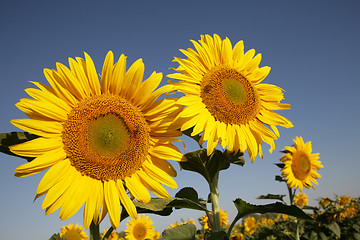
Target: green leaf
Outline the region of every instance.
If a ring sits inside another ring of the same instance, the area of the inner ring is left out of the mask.
[[[283,168],[285,167],[285,164],[283,163],[276,163],[275,165],[282,169]]]
[[[175,195],[175,197],[180,198],[184,198],[190,200],[194,202],[198,202],[199,204],[198,192],[197,194],[196,190],[190,187],[185,187],[178,191]]]
[[[68,240],[65,238],[61,238],[59,233],[55,234],[54,234],[48,239],[51,240]]]
[[[233,152],[229,153],[225,153],[227,158],[229,159],[230,163],[232,163],[240,166],[244,166],[245,164],[245,160],[242,152],[238,151],[237,153]]]
[[[268,194],[266,195],[261,195],[258,197],[256,198],[259,199],[274,199],[278,200],[283,201],[283,197],[287,196],[285,195],[281,195],[277,194],[279,195],[272,194]]]
[[[275,177],[275,181],[284,182],[285,182],[287,181],[280,176],[278,175],[276,176]]]
[[[246,202],[239,198],[234,201],[234,203],[238,211],[237,215],[234,220],[235,223],[244,216],[255,213],[262,213],[260,214],[269,213],[281,213],[293,216],[299,218],[307,220],[314,220],[304,212],[301,209],[294,205],[289,206],[282,203],[278,202],[272,204],[260,205],[254,205]]]
[[[353,233],[353,235],[354,239],[359,240],[360,240],[360,234],[358,233]]]
[[[147,204],[135,201],[133,202],[136,208],[138,213],[149,213],[158,215],[162,216],[166,216],[170,215],[173,211],[171,206],[167,205],[173,201],[173,199],[152,198]],[[122,209],[125,211],[122,211],[121,216],[121,221],[129,216],[127,212],[126,213],[125,208]]]
[[[210,177],[206,168],[206,163],[201,159],[207,157],[206,154],[206,149],[200,149],[200,150],[187,153],[185,156],[187,160],[186,162],[180,162],[180,164],[183,169],[199,173],[200,174],[205,178],[207,182],[210,182]]]
[[[30,157],[26,157],[18,155],[15,154],[10,151],[9,146],[19,144],[27,141],[32,140],[38,137],[37,135],[31,134],[27,132],[8,132],[6,133],[0,133],[0,152],[2,152],[9,155],[15,156],[26,159],[27,161],[31,161],[35,158]]]
[[[225,231],[221,231],[219,232],[214,232],[210,234],[208,238],[205,239],[209,240],[227,240],[229,239]]]
[[[328,229],[332,231],[339,239],[341,235],[341,230],[338,224],[334,221],[333,222],[329,222],[331,223],[325,225]]]
[[[218,150],[214,150],[214,152],[208,157],[206,149],[202,148],[202,149],[192,152],[185,154],[187,161],[185,162],[180,162],[180,164],[183,169],[199,173],[204,177],[209,184],[211,184],[214,178],[218,173],[221,170],[227,169],[230,165],[229,159],[225,154]]]
[[[168,205],[168,206],[173,207],[177,209],[182,208],[192,209],[194,210],[207,211],[206,206],[199,201],[198,194],[193,188],[189,187],[185,187],[175,194],[175,198],[171,198],[173,199]]]
[[[135,201],[133,202],[136,208],[138,213],[149,213],[158,215],[163,216],[167,216],[174,212],[172,208],[179,209],[184,208],[203,211],[208,211],[205,206],[202,205],[197,198],[198,194],[194,189],[190,188],[183,188],[178,192],[174,198],[152,198],[147,204]],[[124,210],[121,214],[121,219],[123,220],[129,216],[124,207],[123,210]]]
[[[196,226],[193,224],[185,224],[173,228],[164,230],[159,240],[194,240],[195,238],[196,230]]]

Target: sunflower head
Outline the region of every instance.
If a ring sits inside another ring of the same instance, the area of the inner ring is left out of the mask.
[[[306,194],[302,193],[298,193],[294,198],[294,201],[296,205],[300,207],[304,206],[308,204],[308,198]]]
[[[110,51],[105,58],[100,81],[92,59],[85,52],[85,58],[69,59],[69,68],[60,63],[56,63],[57,69],[45,69],[44,74],[50,85],[34,82],[39,89],[30,88],[25,90],[33,99],[28,98],[22,99],[15,105],[30,118],[11,120],[14,125],[39,137],[33,140],[9,147],[12,152],[21,156],[34,157],[34,160],[15,169],[17,176],[28,176],[48,169],[38,186],[37,197],[46,194],[42,206],[46,214],[53,213],[61,207],[60,217],[63,221],[75,214],[84,204],[84,227],[88,228],[91,222],[98,224],[108,213],[112,226],[116,229],[120,222],[121,204],[131,216],[137,217],[136,209],[130,197],[144,203],[150,202],[149,190],[159,197],[168,198],[169,194],[163,185],[173,188],[178,187],[173,178],[177,173],[167,160],[181,161],[182,153],[172,144],[181,133],[172,121],[182,109],[175,98],[157,99],[160,95],[173,89],[169,84],[158,89],[163,74],[154,72],[143,82],[144,64],[140,58],[127,69],[126,55],[122,55],[114,62],[114,54]]]
[[[119,235],[114,231],[112,231],[110,235],[107,239],[108,240],[120,240]],[[101,233],[100,239],[104,239],[105,236],[108,230],[107,228],[102,234]]]
[[[143,215],[139,215],[137,219],[133,219],[129,220],[128,219],[127,228],[125,231],[126,235],[126,239],[131,240],[139,240],[152,239],[156,234],[156,232],[154,228],[152,220],[147,216]]]
[[[254,217],[249,217],[245,219],[244,224],[245,230],[245,234],[249,234],[249,235],[254,233],[254,231],[258,228],[258,224],[255,219]]]
[[[275,147],[274,141],[280,136],[276,126],[293,127],[291,122],[278,114],[274,110],[290,109],[290,104],[280,103],[283,98],[283,90],[275,85],[261,83],[269,73],[270,67],[259,67],[261,59],[261,54],[255,55],[254,48],[244,53],[244,45],[241,40],[233,47],[228,37],[223,40],[217,35],[212,36],[204,35],[198,42],[191,40],[195,49],[180,50],[187,58],[174,58],[175,62],[179,63],[179,67],[174,70],[178,72],[167,76],[181,81],[172,83],[177,91],[185,94],[179,99],[179,103],[185,106],[184,110],[180,113],[176,120],[181,126],[182,131],[193,127],[192,136],[201,134],[201,144],[207,140],[207,154],[211,154],[218,143],[229,151],[243,151],[248,150],[251,161],[254,161],[258,153],[262,158],[262,143],[266,142],[271,146],[270,153]]]
[[[295,146],[287,146],[284,151],[285,153],[280,159],[285,165],[282,169],[282,174],[285,178],[289,187],[299,188],[302,192],[303,187],[308,188],[313,187],[313,183],[318,184],[316,179],[322,176],[316,171],[318,170],[323,167],[323,166],[319,160],[319,153],[312,153],[312,149],[311,142],[304,143],[303,138],[301,137],[296,137],[293,141]]]
[[[89,239],[89,238],[83,230],[82,226],[77,224],[74,226],[75,225],[71,223],[71,224],[64,226],[61,229],[60,237],[69,240],[84,240]]]

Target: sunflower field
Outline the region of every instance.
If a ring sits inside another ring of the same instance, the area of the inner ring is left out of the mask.
[[[195,47],[181,50],[185,58],[175,57],[173,61],[179,65],[169,77],[167,84],[161,85],[163,74],[155,71],[149,76],[144,77],[145,64],[140,58],[130,65],[123,53],[117,61],[112,51],[107,52],[102,70],[98,72],[91,57],[86,52],[83,57],[69,58],[69,67],[61,63],[56,63],[56,69],[44,69],[44,75],[48,83],[32,82],[36,88],[24,89],[31,98],[22,98],[16,105],[28,118],[14,119],[10,123],[22,130],[0,134],[1,151],[28,161],[15,169],[15,177],[27,177],[41,172],[45,172],[37,187],[34,199],[42,199],[42,207],[46,215],[58,212],[60,220],[67,220],[83,209],[83,227],[89,230],[89,238],[80,224],[64,226],[59,234],[54,234],[50,239],[125,239],[136,240],[152,239],[175,240],[205,239],[210,240],[235,239],[360,239],[358,221],[359,201],[345,196],[333,199],[327,198],[321,199],[318,206],[308,206],[308,200],[302,189],[315,189],[322,165],[319,153],[313,153],[312,143],[297,135],[293,140],[293,145],[283,147],[280,163],[275,164],[281,171],[274,179],[285,184],[289,195],[266,194],[257,198],[275,201],[269,204],[257,205],[249,203],[238,197],[233,202],[237,211],[234,219],[228,219],[227,213],[221,209],[219,198],[219,173],[233,165],[244,167],[246,157],[253,163],[257,157],[263,158],[263,144],[269,144],[271,154],[275,148],[275,142],[280,136],[279,127],[288,128],[294,127],[292,122],[277,112],[281,110],[289,110],[291,105],[283,102],[284,90],[277,86],[263,82],[270,72],[269,66],[258,67],[263,56],[252,49],[246,51],[242,40],[233,45],[229,39],[216,35],[201,35],[199,41],[191,40]],[[161,233],[157,232],[148,214],[168,216],[175,210],[179,211],[184,208],[205,213],[199,220],[202,229],[197,229],[195,221],[191,219],[180,224],[174,223]],[[200,197],[192,186],[181,188],[172,198],[165,186],[175,190],[178,186],[175,180],[177,173],[171,162],[178,164],[182,170],[201,175],[205,179],[209,192],[207,197]],[[187,153],[185,142],[180,137],[196,142],[197,150]],[[110,221],[108,231],[100,232],[100,225],[107,215]],[[117,234],[120,222],[128,218],[127,229]],[[184,151],[180,150],[176,142],[183,143]]]

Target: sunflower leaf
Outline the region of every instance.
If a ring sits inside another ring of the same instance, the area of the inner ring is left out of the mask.
[[[183,169],[199,173],[200,174],[206,179],[206,181],[210,182],[210,177],[208,172],[206,168],[206,164],[203,160],[203,158],[206,158],[206,149],[200,149],[200,150],[187,153],[185,156],[187,160],[186,162],[180,162],[180,164]]]
[[[240,166],[244,166],[245,164],[245,159],[242,152],[238,151],[237,153],[233,152],[229,153],[225,152],[225,156],[229,159],[230,163],[232,163]]]
[[[265,195],[261,195],[256,198],[259,199],[274,199],[278,200],[283,201],[283,197],[287,196],[286,195],[282,195],[278,194],[277,195],[273,194],[269,194]]]
[[[194,189],[190,187],[185,187],[178,191],[175,195],[175,197],[179,198],[183,198],[188,199],[194,202],[200,203],[199,201],[198,194],[195,189]]]
[[[278,175],[276,176],[275,177],[275,181],[284,182],[285,182],[287,181],[280,176]]]
[[[60,235],[58,232],[57,234],[53,234],[49,239],[50,240],[68,240],[65,238],[60,237]]]
[[[193,224],[185,224],[173,228],[164,230],[159,240],[194,240],[195,238],[196,230],[196,226]]]
[[[214,150],[214,152],[208,157],[206,149],[202,148],[202,149],[192,152],[185,154],[187,161],[181,162],[179,163],[183,169],[199,173],[204,177],[209,184],[211,184],[213,180],[219,171],[229,168],[230,164],[230,158],[224,153],[218,150]]]
[[[279,202],[263,205],[254,205],[246,202],[239,198],[233,201],[235,205],[238,211],[238,212],[234,220],[235,224],[238,220],[247,215],[255,213],[262,213],[260,214],[269,213],[281,213],[296,217],[301,219],[310,220],[314,220],[304,212],[301,209],[294,205],[289,206]]]
[[[218,232],[214,232],[210,234],[208,238],[205,239],[209,240],[227,240],[229,239],[225,231],[220,231]]]
[[[208,211],[197,199],[197,201],[186,198],[178,197],[174,197],[176,198],[170,198],[166,199],[160,198],[153,198],[147,203],[143,203],[135,201],[133,202],[137,210],[137,213],[149,213],[158,215],[162,216],[166,216],[170,215],[173,211],[173,208],[178,209],[184,208],[203,211]],[[124,207],[123,210],[121,214],[121,221],[129,216]]]
[[[9,146],[10,146],[22,143],[28,141],[32,140],[38,137],[37,135],[31,134],[27,132],[9,132],[5,133],[0,133],[0,152],[13,156],[15,156],[26,159],[29,162],[33,160],[35,158],[30,157],[26,157],[15,154],[10,151]]]
[[[275,165],[282,169],[283,168],[285,167],[285,164],[283,163],[276,163]]]

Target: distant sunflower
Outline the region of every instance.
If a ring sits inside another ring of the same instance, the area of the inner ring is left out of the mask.
[[[244,228],[245,234],[246,234],[250,235],[254,233],[254,232],[258,227],[259,224],[257,222],[254,217],[249,217],[244,220],[244,224],[245,230]]]
[[[220,209],[219,213],[220,217],[220,226],[224,228],[227,224],[229,222],[228,219],[228,215],[227,211]],[[207,215],[202,215],[204,216],[199,219],[201,224],[203,225],[204,229],[208,229],[211,230],[211,227],[209,219]],[[211,217],[213,216],[212,212],[209,212],[209,216]]]
[[[126,239],[131,240],[137,240],[152,239],[156,234],[156,232],[154,228],[152,220],[147,216],[143,215],[139,215],[138,218],[134,219],[128,220],[127,226],[128,226],[126,230],[125,231],[126,235]]]
[[[76,225],[75,227],[73,223],[70,224],[65,226],[64,225],[61,229],[60,237],[62,238],[66,238],[68,240],[84,240],[89,239],[89,238],[83,230],[82,226],[77,224]]]
[[[312,147],[310,141],[305,144],[302,137],[296,137],[296,139],[293,139],[294,145],[293,147],[285,146],[285,153],[280,159],[285,165],[282,169],[282,174],[285,178],[289,187],[299,188],[302,192],[303,187],[308,188],[313,187],[312,183],[318,184],[316,179],[322,176],[316,171],[318,170],[323,167],[323,166],[319,160],[319,153],[312,154]]]
[[[294,198],[294,201],[296,205],[300,207],[304,206],[308,204],[308,198],[306,194],[302,193],[298,193]]]
[[[115,231],[112,231],[110,235],[107,239],[108,240],[120,240],[120,239],[118,235]],[[103,230],[105,231],[101,234],[100,239],[104,239],[105,236],[108,230],[107,228],[106,230]]]
[[[57,69],[45,69],[44,74],[50,85],[33,82],[39,89],[30,88],[25,90],[33,99],[22,99],[15,105],[31,119],[19,119],[10,121],[16,126],[40,137],[30,141],[9,147],[12,152],[21,156],[36,157],[33,161],[15,168],[16,176],[22,177],[38,173],[49,168],[38,185],[36,198],[46,194],[41,207],[46,210],[45,214],[52,213],[61,207],[59,215],[62,220],[70,218],[84,205],[84,225],[87,229],[92,221],[98,225],[108,212],[112,227],[118,228],[122,203],[129,215],[136,218],[136,208],[125,190],[124,183],[131,196],[142,202],[146,203],[151,200],[149,190],[159,197],[168,198],[169,194],[161,184],[174,188],[178,186],[171,176],[176,176],[176,171],[166,160],[180,161],[183,154],[172,144],[180,134],[175,125],[171,125],[173,119],[183,107],[176,103],[175,97],[156,101],[160,95],[172,89],[172,85],[167,85],[156,90],[162,80],[162,74],[154,72],[143,82],[144,64],[140,58],[126,71],[126,58],[123,54],[114,65],[114,55],[110,50],[105,59],[101,75],[101,85],[92,59],[85,53],[85,60],[81,58],[69,59],[70,69],[60,63],[56,63]]]
[[[173,62],[177,62],[181,65],[174,70],[178,72],[167,76],[181,81],[173,84],[178,92],[186,94],[179,99],[179,103],[186,106],[177,119],[181,125],[181,131],[194,127],[191,134],[192,136],[202,133],[201,142],[207,141],[207,155],[211,154],[218,143],[229,151],[243,151],[247,150],[253,163],[258,153],[262,158],[262,143],[266,142],[271,146],[270,153],[275,147],[274,141],[279,135],[277,125],[288,128],[293,126],[290,121],[278,114],[274,110],[290,109],[290,104],[280,103],[283,98],[283,90],[275,85],[265,84],[260,84],[269,73],[270,67],[259,67],[261,59],[261,54],[254,55],[256,50],[252,49],[244,53],[243,41],[238,42],[233,48],[229,38],[223,40],[215,33],[213,38],[208,35],[202,36],[199,42],[191,40],[196,50],[189,48],[185,50],[180,50],[188,59],[175,58]],[[273,130],[272,132],[267,126]]]

